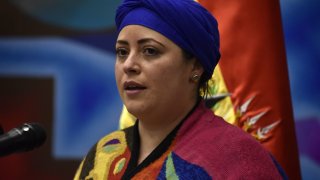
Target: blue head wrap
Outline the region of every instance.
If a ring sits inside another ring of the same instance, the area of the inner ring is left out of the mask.
[[[198,3],[191,0],[124,0],[117,10],[115,19],[118,33],[122,30],[122,28],[128,25],[142,25],[160,33],[172,41],[185,51],[195,56],[204,69],[204,77],[206,81],[211,78],[214,69],[220,58],[219,45],[220,47],[218,26],[215,18],[204,8]]]

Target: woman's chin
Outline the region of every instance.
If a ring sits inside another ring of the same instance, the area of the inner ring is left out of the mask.
[[[145,114],[146,110],[145,108],[146,108],[145,106],[140,104],[141,103],[128,103],[124,106],[126,106],[128,112],[137,118],[141,117],[141,115]]]

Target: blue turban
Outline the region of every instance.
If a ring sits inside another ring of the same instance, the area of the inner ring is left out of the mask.
[[[214,69],[220,58],[219,45],[220,47],[218,26],[215,18],[204,8],[198,3],[191,0],[124,0],[117,10],[115,19],[118,33],[122,30],[122,28],[128,25],[142,25],[160,33],[172,41],[185,51],[195,56],[204,69],[204,79],[207,80],[211,78]]]

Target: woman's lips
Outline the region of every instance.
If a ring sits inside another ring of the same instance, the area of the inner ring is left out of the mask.
[[[138,95],[139,94],[146,89],[146,87],[139,83],[134,81],[126,81],[124,84],[124,89],[127,95],[130,96]]]

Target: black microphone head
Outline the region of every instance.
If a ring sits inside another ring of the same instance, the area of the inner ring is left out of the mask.
[[[29,151],[40,146],[45,142],[46,138],[46,133],[45,131],[39,124],[35,123],[26,123],[21,126],[17,128],[15,128],[11,130],[7,133],[3,135],[0,136],[0,156],[5,156],[15,152],[20,152]]]
[[[28,151],[40,146],[45,142],[46,138],[46,133],[43,127],[36,123],[24,123],[20,128],[16,128],[21,132],[21,136],[25,134],[25,139],[24,137],[23,141],[25,145],[24,147],[25,147],[24,151]]]

